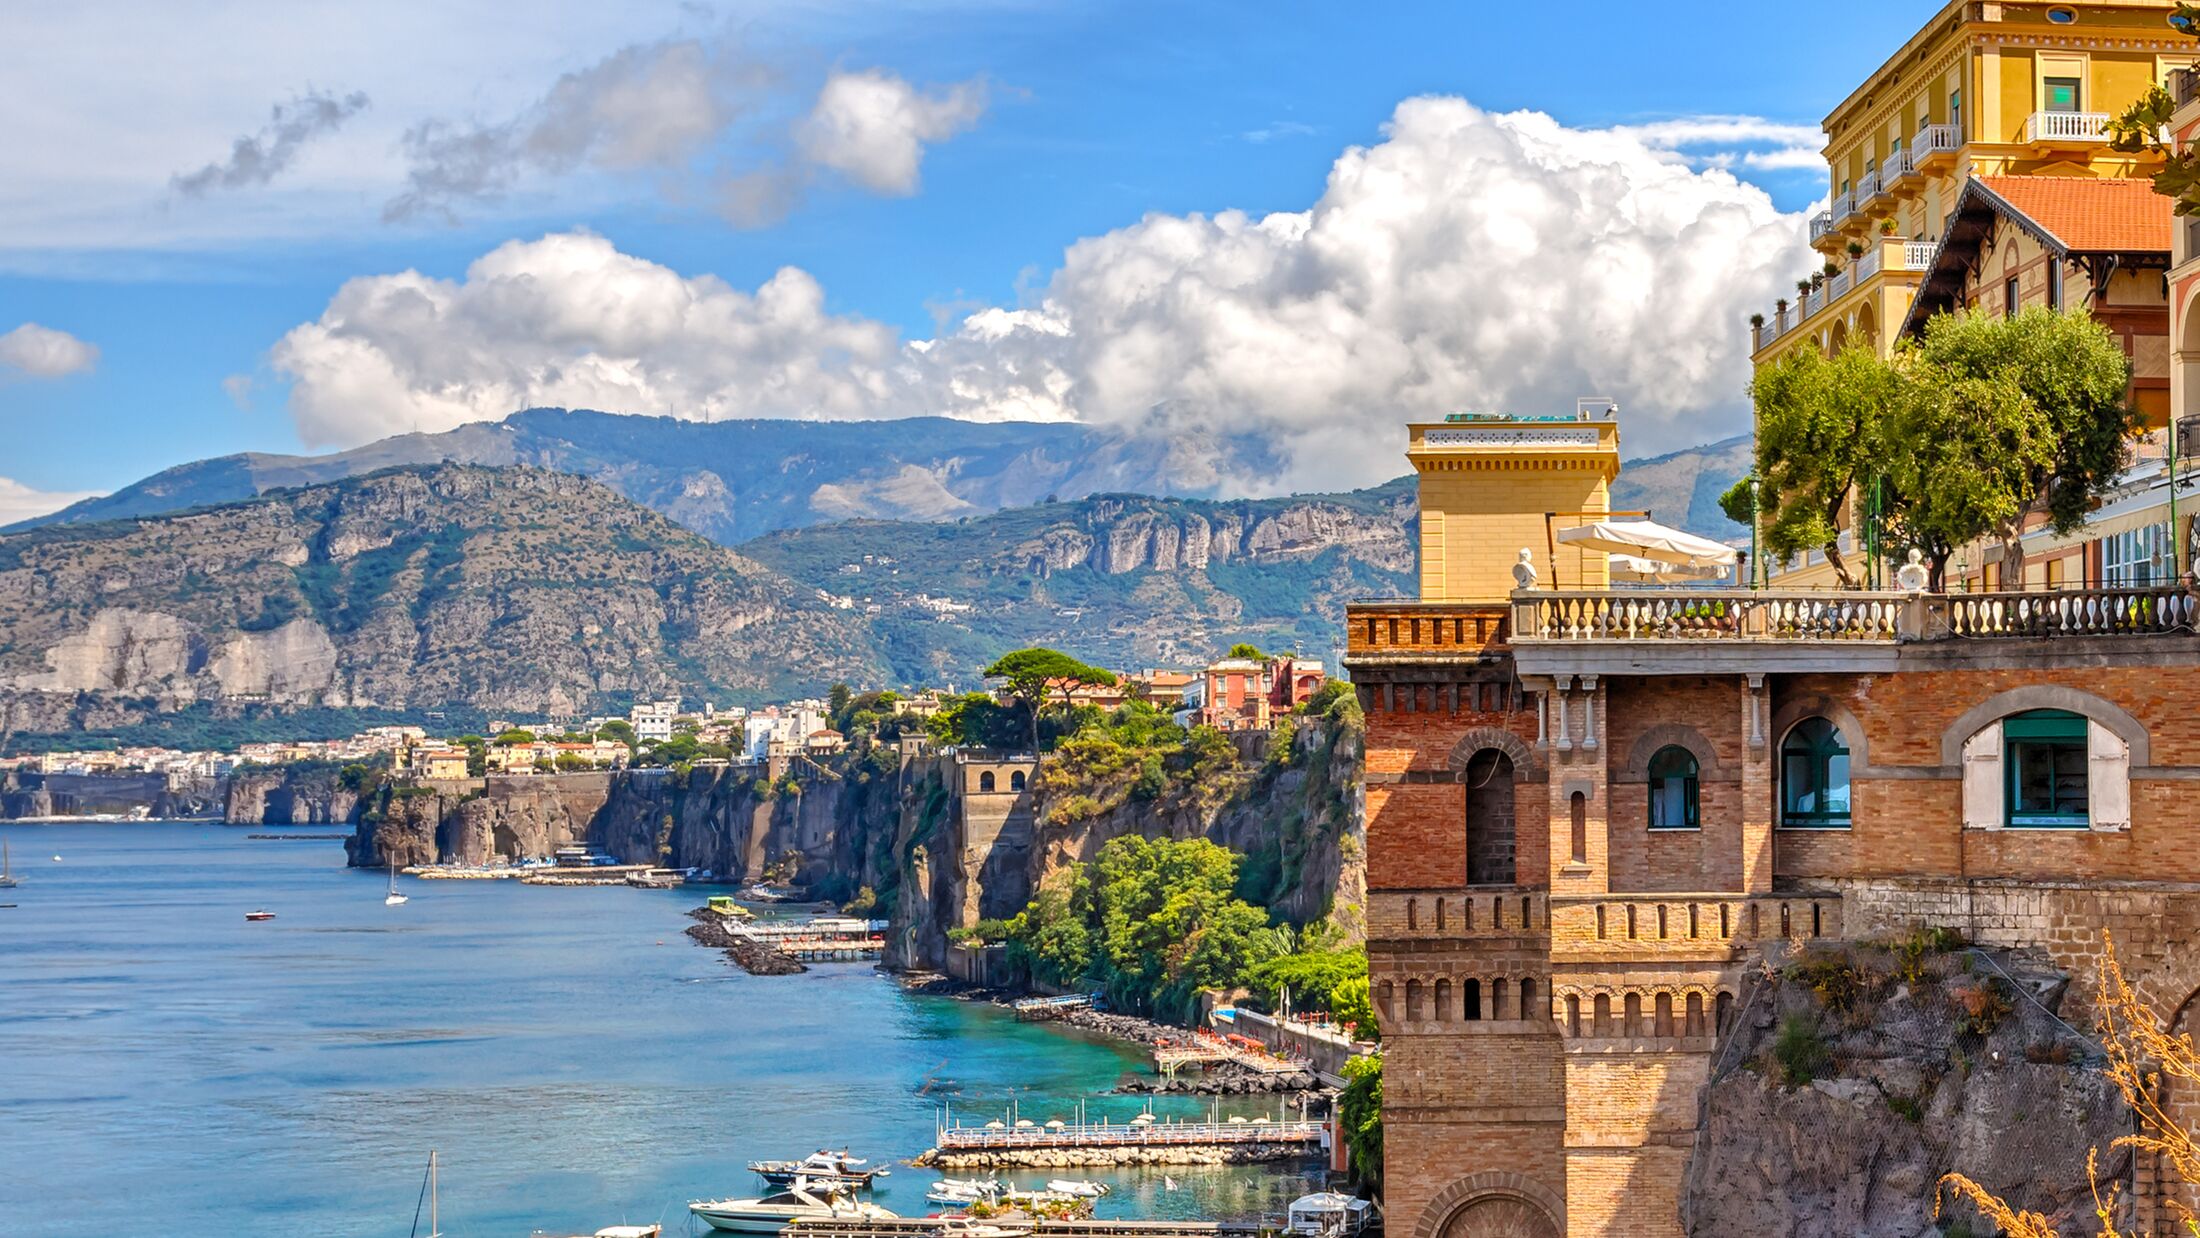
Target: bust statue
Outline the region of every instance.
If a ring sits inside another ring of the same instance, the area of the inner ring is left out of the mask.
[[[1907,592],[1923,592],[1929,583],[1930,573],[1922,562],[1922,552],[1914,547],[1908,550],[1905,564],[1896,570],[1896,582],[1898,589]]]
[[[1523,547],[1519,552],[1519,560],[1511,569],[1518,590],[1533,590],[1537,586],[1538,574],[1532,562],[1532,550]]]

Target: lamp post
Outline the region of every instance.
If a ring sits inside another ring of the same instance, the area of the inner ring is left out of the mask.
[[[1750,588],[1759,588],[1765,577],[1759,546],[1759,480],[1753,471],[1749,479],[1751,523]]]

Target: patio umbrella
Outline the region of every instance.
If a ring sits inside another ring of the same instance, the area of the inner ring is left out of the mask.
[[[1600,521],[1557,531],[1554,539],[1559,543],[1651,560],[1666,565],[1689,568],[1726,567],[1737,563],[1737,550],[1720,543],[1649,521]]]

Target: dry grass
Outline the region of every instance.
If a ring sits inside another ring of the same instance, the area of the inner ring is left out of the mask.
[[[2162,1102],[2164,1080],[2173,1078],[2181,1088],[2200,1089],[2200,1053],[2189,1035],[2165,1032],[2162,1022],[2130,985],[2119,964],[2111,935],[2104,931],[2105,958],[2101,978],[2101,1032],[2109,1073],[2139,1123],[2140,1132],[2114,1140],[2110,1147],[2160,1157],[2165,1181],[2200,1185],[2200,1147],[2195,1146],[2193,1135],[2170,1114]],[[1936,1189],[1936,1217],[1949,1194],[1967,1200],[2011,1238],[2060,1238],[2061,1228],[2049,1217],[2013,1208],[1980,1184],[1960,1174],[1944,1175]],[[2098,1227],[2096,1238],[2140,1238],[2138,1232],[2117,1229],[2118,1189],[2102,1182],[2097,1168],[2098,1148],[2088,1152],[2087,1165]],[[2200,1220],[2178,1200],[2161,1199],[2183,1231],[2200,1238]]]

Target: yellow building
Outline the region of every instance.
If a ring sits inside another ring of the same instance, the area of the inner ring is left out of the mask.
[[[1556,532],[1610,516],[1608,487],[1619,471],[1617,407],[1608,400],[1583,400],[1572,415],[1525,416],[1454,414],[1443,423],[1412,425],[1407,456],[1420,478],[1421,600],[1504,603],[1514,586],[1513,568],[1523,547],[1529,550],[1542,587],[1567,590],[1602,589],[1610,584],[1606,555],[1558,545]]]
[[[2130,177],[2151,173],[2154,159],[2109,150],[2105,122],[2195,59],[2193,40],[2168,26],[2175,0],[2086,0],[2025,4],[1956,0],[1946,4],[1824,119],[1831,205],[1810,221],[1811,242],[1831,268],[1811,291],[1769,290],[1763,322],[1753,325],[1753,358],[1759,365],[1805,342],[1831,350],[1860,335],[1889,348],[1966,180],[1974,175]]]

